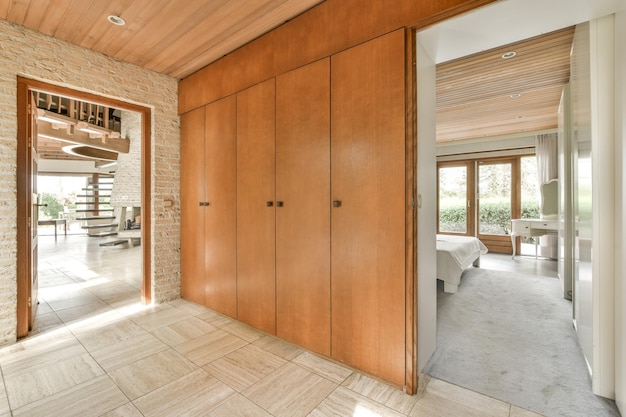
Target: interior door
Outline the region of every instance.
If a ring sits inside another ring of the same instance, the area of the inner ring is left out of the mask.
[[[39,200],[37,192],[38,161],[37,144],[37,119],[36,104],[34,100],[34,95],[30,91],[29,96],[30,101],[29,138],[30,147],[29,148],[30,174],[30,206],[31,208],[29,225],[31,238],[29,251],[31,276],[29,282],[29,329],[33,328],[38,305],[38,231],[37,231],[39,207]]]
[[[204,255],[204,223],[205,209],[204,150],[205,118],[205,111],[202,107],[181,115],[181,246],[181,297],[199,304],[205,305],[204,277],[205,273]]]
[[[275,244],[275,80],[271,79],[241,92],[237,94],[237,307],[238,319],[264,331],[274,334],[276,329]]]
[[[330,355],[330,73],[330,62],[328,58],[276,77],[276,117],[277,121],[276,134],[276,279],[277,335],[306,348],[325,355]]]
[[[488,248],[490,252],[505,253],[511,253],[512,249],[510,238],[510,230],[511,218],[519,218],[519,196],[518,187],[513,186],[518,182],[516,171],[514,167],[515,161],[509,160],[487,160],[478,162],[477,180],[478,184],[477,191],[478,195],[477,210],[477,236]]]
[[[236,291],[236,178],[236,97],[234,95],[206,105],[205,130],[205,154],[203,159],[207,162],[205,166],[206,198],[204,209],[205,226],[204,255],[205,274],[204,289],[206,306],[212,309],[232,317],[237,316]]]
[[[335,359],[350,364],[400,385],[405,382],[405,155],[404,30],[399,30],[339,53],[331,58],[331,185],[333,204],[331,222],[332,247],[331,251],[332,355]]]

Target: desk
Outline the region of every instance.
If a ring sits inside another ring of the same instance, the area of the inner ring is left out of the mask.
[[[535,237],[551,234],[558,234],[559,222],[558,220],[530,219],[511,219],[511,239],[513,250],[512,260],[515,258],[516,252],[516,240],[517,236]],[[537,257],[537,242],[535,239],[535,257]]]
[[[57,237],[57,227],[60,225],[64,225],[64,234],[67,235],[67,223],[66,219],[50,219],[48,220],[38,220],[38,226],[53,225],[54,227],[55,241]]]

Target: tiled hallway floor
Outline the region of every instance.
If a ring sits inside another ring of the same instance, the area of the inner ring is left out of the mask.
[[[338,365],[202,307],[182,300],[156,306],[143,306],[139,304],[140,247],[98,247],[99,241],[82,236],[69,235],[58,238],[40,237],[40,303],[36,326],[30,337],[0,349],[0,416],[208,416],[212,417],[261,416],[336,416],[359,417],[386,416],[519,416],[529,417],[537,415],[510,405],[435,379],[423,378],[421,393],[412,396],[345,367]]]

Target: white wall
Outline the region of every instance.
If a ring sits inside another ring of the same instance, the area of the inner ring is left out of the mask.
[[[592,248],[593,298],[593,343],[594,347],[592,385],[594,393],[609,398],[615,398],[615,341],[614,336],[615,298],[615,258],[614,253],[615,231],[615,168],[614,147],[615,143],[614,94],[614,16],[610,15],[590,21],[591,83],[592,148],[593,190],[592,208],[593,226]]]
[[[435,86],[436,82],[435,73],[435,63],[420,43],[418,34],[417,49],[417,153],[417,189],[418,197],[417,208],[418,212],[417,227],[418,232],[417,245],[417,273],[418,281],[417,285],[418,347],[418,362],[417,371],[421,372],[434,352],[436,347],[437,284],[436,275],[436,209],[437,197],[436,188],[437,178],[435,133],[436,123],[435,107],[436,97]]]
[[[626,263],[623,259],[626,248],[626,170],[624,166],[626,159],[626,44],[626,11],[621,11],[615,14],[615,120],[615,166],[616,172],[615,197],[616,201],[615,210],[615,228],[616,232],[615,241],[615,370],[615,397],[617,405],[622,415],[626,415],[626,277]]]

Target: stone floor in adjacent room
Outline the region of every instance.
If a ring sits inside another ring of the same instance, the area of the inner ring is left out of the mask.
[[[80,235],[58,236],[42,236],[39,241],[40,303],[35,328],[30,336],[0,350],[0,416],[208,416],[212,417],[261,416],[338,416],[361,417],[384,416],[495,416],[537,417],[534,413],[439,380],[423,376],[421,393],[413,397],[360,373],[327,360],[183,299],[156,306],[142,306],[139,301],[141,247],[99,247],[100,240]]]

